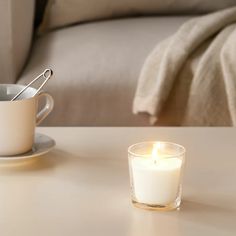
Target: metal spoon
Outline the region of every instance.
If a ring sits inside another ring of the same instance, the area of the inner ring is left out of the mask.
[[[34,97],[42,88],[50,78],[53,74],[53,71],[50,69],[46,69],[44,72],[39,75],[34,79],[25,87],[10,100],[13,101],[17,99],[28,87],[34,83],[39,79],[42,77],[45,79],[44,81],[37,90],[33,96]]]

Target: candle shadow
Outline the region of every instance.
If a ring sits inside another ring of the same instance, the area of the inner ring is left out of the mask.
[[[236,233],[236,210],[233,205],[232,208],[227,205],[226,206],[222,205],[222,206],[211,205],[199,202],[190,201],[188,200],[184,200],[181,206],[181,210],[179,211],[179,215],[180,219],[186,221],[191,222],[195,224],[204,225],[212,227],[218,229],[222,231],[223,230],[227,232],[232,232]]]

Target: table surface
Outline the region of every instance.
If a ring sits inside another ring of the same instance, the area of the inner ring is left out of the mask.
[[[1,236],[33,236],[98,235],[137,236],[150,235],[177,236],[210,235],[219,236],[236,235],[236,128],[230,128],[38,128],[37,132],[47,134],[56,140],[57,144],[56,149],[45,155],[23,163],[19,162],[9,165],[0,165],[0,222]],[[176,142],[185,146],[187,151],[183,191],[183,202],[179,211],[165,212],[148,211],[133,207],[130,199],[128,165],[127,158],[127,147],[133,143],[149,140],[159,140]]]

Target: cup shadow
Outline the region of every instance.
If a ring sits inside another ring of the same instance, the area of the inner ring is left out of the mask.
[[[44,170],[51,169],[64,164],[70,159],[72,155],[65,152],[59,149],[55,149],[50,152],[44,155],[37,157],[31,158],[26,160],[12,161],[1,163],[0,164],[0,172],[16,172],[39,171]]]

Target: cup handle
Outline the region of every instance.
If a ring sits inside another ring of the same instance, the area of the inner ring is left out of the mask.
[[[47,93],[43,92],[42,92],[38,95],[38,99],[42,98],[40,97],[45,97],[46,99],[46,103],[43,109],[38,112],[36,116],[36,125],[39,125],[49,114],[52,110],[54,106],[54,101],[52,97],[52,96]]]

